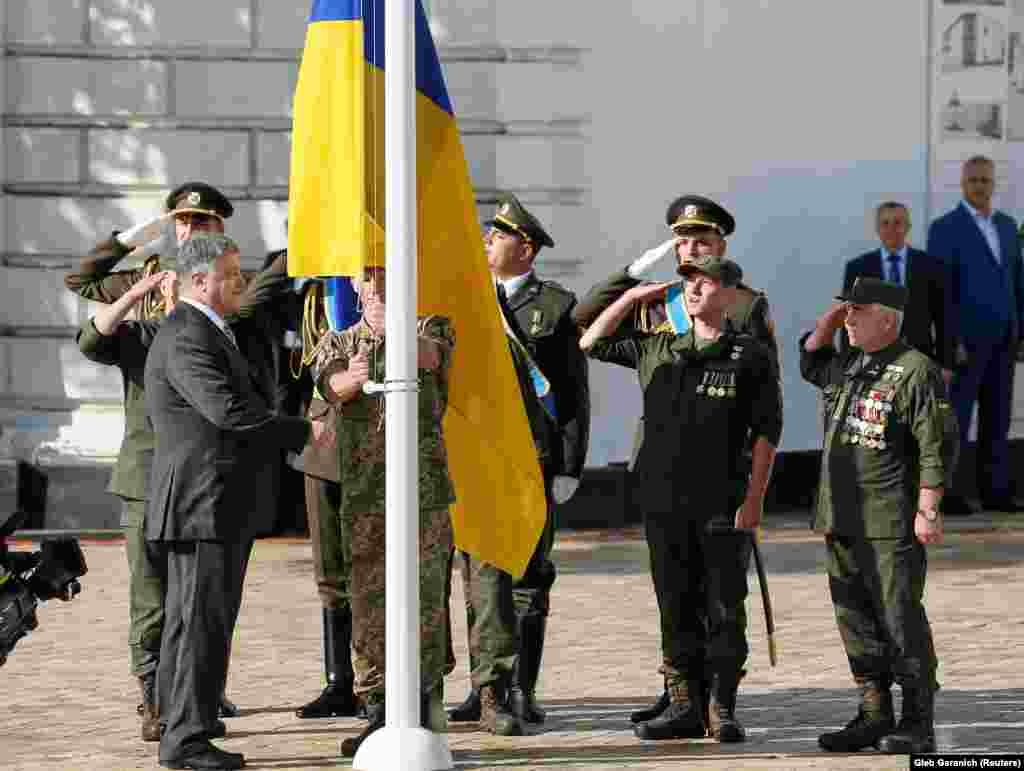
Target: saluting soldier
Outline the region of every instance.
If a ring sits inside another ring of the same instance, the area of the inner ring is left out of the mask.
[[[741,273],[734,261],[708,254],[685,260],[677,271],[685,278],[684,300],[692,326],[683,334],[664,329],[651,333],[620,325],[642,304],[663,295],[672,284],[636,285],[623,291],[582,336],[581,345],[592,358],[636,369],[643,390],[645,429],[636,462],[654,585],[660,613],[663,656],[662,667],[669,704],[655,707],[645,720],[634,720],[636,736],[646,739],[693,738],[709,735],[723,742],[741,742],[746,735],[735,715],[736,693],[749,650],[746,635],[747,574],[751,550],[751,532],[760,525],[766,491],[782,427],[781,391],[772,352],[752,337],[737,333],[725,320],[730,288],[737,285]],[[709,702],[705,718],[705,679],[709,680]]]
[[[923,603],[927,565],[925,545],[942,542],[943,527],[940,503],[955,466],[959,444],[958,423],[946,391],[940,366],[898,337],[907,295],[904,286],[862,276],[817,322],[814,330],[801,338],[801,374],[824,393],[825,435],[814,529],[825,536],[829,585],[837,622],[854,679],[862,693],[858,714],[843,729],[821,735],[818,742],[825,751],[849,752],[872,746],[891,753],[934,752],[934,699],[937,663],[932,634]],[[890,688],[894,681],[902,685],[902,717],[896,726]],[[840,354],[832,345],[838,328],[845,327],[852,347]]]
[[[544,530],[522,578],[517,582],[498,568],[459,552],[456,557],[464,579],[473,689],[465,702],[450,713],[452,721],[479,719],[486,730],[505,735],[521,733],[522,728],[512,715],[528,723],[541,723],[546,716],[535,700],[550,605],[550,591],[557,575],[550,557],[554,541],[553,506],[567,502],[577,489],[586,454],[589,431],[589,394],[586,359],[578,347],[578,331],[570,316],[577,298],[555,282],[538,278],[534,269],[538,251],[555,243],[540,223],[512,193],[502,197],[484,240],[504,322],[546,488],[548,508]]]
[[[224,220],[233,215],[233,205],[217,188],[202,182],[187,182],[175,189],[167,196],[165,213],[123,231],[114,231],[109,238],[101,240],[80,262],[78,271],[66,274],[65,287],[88,300],[109,304],[117,300],[144,276],[165,269],[173,269],[178,245],[195,233],[204,232],[224,233]],[[141,307],[142,316],[152,316],[160,302],[159,294],[152,292]],[[141,267],[114,271],[114,266],[129,255],[144,261]]]
[[[736,222],[731,213],[711,198],[686,193],[672,201],[666,211],[665,222],[674,235],[658,246],[649,250],[626,267],[592,288],[573,311],[573,320],[584,329],[626,291],[639,285],[668,255],[675,255],[678,265],[702,256],[726,257],[727,238],[735,232]],[[766,293],[751,288],[742,282],[742,269],[734,261],[728,260],[738,273],[735,285],[721,288],[725,304],[724,323],[732,332],[751,336],[767,347],[771,353],[777,372],[779,368],[778,348]],[[653,294],[635,305],[633,311],[619,324],[619,333],[653,334],[666,333],[685,334],[693,325],[684,298],[684,284],[679,282]],[[631,713],[631,722],[640,723],[657,718],[671,702],[667,685],[652,706]],[[641,415],[636,431],[629,466],[630,471],[634,470],[639,449],[643,441],[644,419]],[[705,707],[708,700],[709,678],[705,677],[703,683]]]
[[[117,341],[98,336],[91,320],[81,328],[77,338],[84,354],[92,360],[121,367],[124,380],[125,435],[107,490],[123,499],[122,526],[126,527],[126,553],[130,570],[129,596],[131,620],[129,634],[132,673],[138,678],[143,699],[136,710],[143,719],[142,734],[146,741],[156,741],[154,680],[159,655],[163,613],[159,568],[143,537],[143,519],[153,447],[153,434],[145,417],[142,376],[145,352],[156,330],[145,331],[145,324],[137,328],[144,344],[140,355],[134,346],[117,346]],[[186,182],[170,192],[165,201],[167,212],[100,241],[79,263],[78,270],[64,275],[65,288],[88,300],[112,305],[139,285],[142,279],[174,267],[177,245],[198,232],[224,232],[224,220],[233,215],[233,205],[217,188],[202,182]],[[136,307],[138,319],[148,322],[162,319],[169,309],[167,294],[172,281],[161,282],[152,282],[148,291],[121,314]],[[144,262],[141,267],[114,271],[115,266],[129,255]],[[221,717],[237,716],[238,708],[222,695]]]
[[[668,255],[674,255],[680,264],[685,260],[707,255],[725,257],[727,250],[727,239],[735,231],[736,223],[733,215],[716,202],[703,196],[688,194],[676,198],[666,210],[665,221],[674,236],[646,252],[626,267],[592,288],[579,303],[573,313],[574,321],[584,328],[626,290],[640,284]],[[778,361],[775,331],[766,294],[748,286],[741,281],[726,290],[727,303],[725,320],[735,331],[753,336],[768,347]],[[621,322],[629,327],[648,332],[663,331],[686,332],[690,325],[680,284],[636,306],[633,315]]]

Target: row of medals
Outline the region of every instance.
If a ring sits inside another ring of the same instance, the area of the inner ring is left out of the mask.
[[[842,444],[860,445],[875,449],[885,449],[886,443],[883,438],[885,430],[885,423],[862,419],[848,413],[845,421],[846,427],[841,433],[839,439]],[[892,411],[892,403],[870,398],[861,402],[870,410],[886,413]]]
[[[712,385],[705,388],[704,384],[699,384],[696,389],[697,394],[706,392],[708,396],[719,398],[727,397],[734,398],[736,395],[736,391],[735,387],[716,386]]]

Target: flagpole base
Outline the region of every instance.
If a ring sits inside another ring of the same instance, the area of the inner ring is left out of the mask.
[[[454,767],[451,753],[445,736],[419,727],[403,728],[385,726],[368,736],[360,746],[353,760],[353,771],[448,771]]]

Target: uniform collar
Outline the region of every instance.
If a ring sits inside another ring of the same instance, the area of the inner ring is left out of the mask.
[[[503,280],[498,279],[498,283],[504,287],[506,298],[510,298],[527,284],[535,273],[531,270],[528,272],[512,278]]]

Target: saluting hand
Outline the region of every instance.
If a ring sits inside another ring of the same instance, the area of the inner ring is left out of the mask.
[[[649,284],[641,284],[630,289],[627,293],[635,303],[641,303],[652,299],[664,297],[668,288],[678,282],[672,281]]]
[[[422,337],[417,337],[418,353],[418,369],[435,370],[440,366],[441,358],[440,347],[436,342],[428,338]]]

